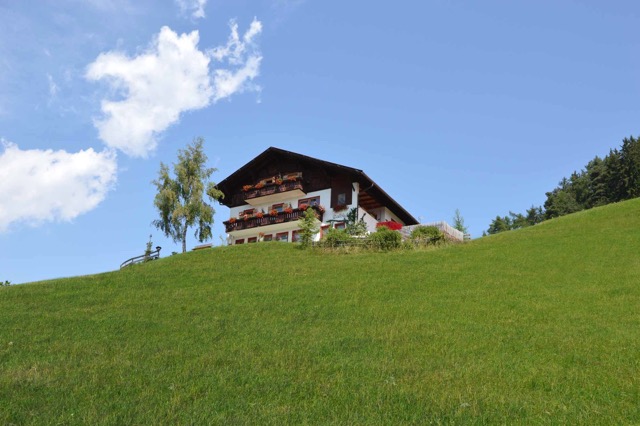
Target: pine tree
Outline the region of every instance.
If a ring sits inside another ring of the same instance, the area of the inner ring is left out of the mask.
[[[462,232],[463,234],[467,234],[468,233],[468,229],[464,224],[464,219],[461,214],[458,208],[457,210],[456,208],[455,213],[453,220],[453,227],[458,230]]]

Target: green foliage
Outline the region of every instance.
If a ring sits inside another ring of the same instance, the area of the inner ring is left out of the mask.
[[[214,424],[359,424],[563,425],[639,424],[638,379],[640,276],[640,199],[581,212],[514,233],[506,233],[443,249],[381,252],[357,251],[347,256],[329,252],[298,250],[287,244],[251,244],[191,252],[114,272],[1,288],[0,310],[0,425]]]
[[[526,216],[525,218],[526,222],[526,226],[531,226],[540,223],[544,220],[544,211],[541,206],[536,207],[532,205],[529,209],[526,210]]]
[[[497,216],[491,223],[487,232],[490,234],[494,234],[510,230],[523,228],[537,224],[544,220],[544,213],[541,207],[532,206],[526,211],[526,215],[515,213],[510,211],[508,216],[500,217],[502,216]]]
[[[0,286],[9,286],[12,284],[10,283],[12,282],[8,281],[5,280],[4,282],[0,281]]]
[[[528,209],[525,217],[510,212],[510,217],[496,217],[489,226],[489,233],[495,233],[511,229],[517,229],[538,223],[545,219],[555,218],[583,210],[633,198],[640,196],[640,138],[631,137],[624,139],[620,149],[612,149],[607,156],[602,159],[597,156],[587,164],[583,170],[573,172],[569,178],[563,178],[556,188],[546,193],[546,199],[544,203],[544,210],[537,208],[533,213]]]
[[[464,224],[464,219],[461,214],[458,208],[457,210],[456,208],[455,213],[453,220],[453,227],[458,230],[466,234],[468,233],[468,229]]]
[[[402,243],[402,238],[401,234],[397,231],[390,230],[389,228],[383,226],[378,228],[377,228],[376,232],[370,233],[367,237],[366,241],[368,246],[375,249],[384,250],[388,250],[397,249],[401,247]]]
[[[174,178],[170,177],[169,167],[161,163],[158,179],[152,182],[158,190],[154,202],[161,219],[154,220],[153,224],[175,242],[182,242],[182,252],[186,253],[186,236],[189,228],[195,227],[194,237],[200,242],[204,242],[211,237],[211,228],[215,211],[212,206],[204,201],[205,194],[211,201],[220,199],[224,195],[208,180],[216,169],[206,167],[207,157],[203,150],[204,139],[197,138],[183,150],[179,150],[177,163],[173,165]]]
[[[365,236],[367,233],[367,226],[364,220],[365,213],[363,213],[362,217],[358,218],[358,208],[353,207],[347,214],[345,223],[346,225],[346,231],[349,235],[354,236]]]
[[[313,208],[309,207],[304,213],[302,217],[298,220],[300,231],[300,243],[302,248],[308,248],[311,244],[315,235],[319,232],[319,222],[316,213]]]
[[[354,240],[352,236],[347,233],[345,229],[339,229],[329,228],[325,234],[322,240],[324,246],[332,248],[341,247],[350,244]]]
[[[410,238],[413,242],[417,244],[432,245],[436,245],[441,243],[445,241],[445,237],[443,233],[437,227],[433,226],[418,226],[413,229],[411,233]]]
[[[146,244],[145,253],[144,251],[145,261],[146,261],[150,260],[150,256],[152,252],[153,243],[152,240],[152,235],[149,235],[149,240]]]
[[[487,232],[489,234],[496,234],[502,232],[507,231],[511,229],[511,220],[508,216],[500,217],[502,216],[497,216],[491,223]]]

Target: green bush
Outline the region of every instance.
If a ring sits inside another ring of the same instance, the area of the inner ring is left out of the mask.
[[[402,243],[402,238],[401,234],[397,231],[393,231],[386,227],[380,227],[373,233],[369,234],[366,241],[368,246],[375,249],[386,250],[396,249],[401,247]]]
[[[333,248],[337,247],[341,247],[349,244],[353,241],[353,237],[347,233],[345,229],[337,229],[331,228],[327,230],[327,231],[322,240],[324,246]]]
[[[319,223],[317,218],[316,213],[311,207],[307,208],[307,209],[299,220],[300,234],[300,244],[302,248],[308,248],[311,244],[315,235],[319,232]]]
[[[445,236],[437,227],[433,226],[418,226],[412,230],[410,237],[413,242],[419,244],[431,245],[435,245],[441,243],[445,241]]]

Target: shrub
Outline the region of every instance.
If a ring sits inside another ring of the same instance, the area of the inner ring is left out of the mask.
[[[343,229],[336,229],[332,228],[327,231],[322,240],[323,244],[327,247],[341,247],[347,245],[353,241],[353,237],[352,237]]]
[[[402,237],[400,233],[396,231],[390,229],[385,226],[380,226],[376,232],[370,234],[367,238],[367,242],[370,247],[382,250],[388,250],[400,248],[402,243]]]
[[[300,234],[300,242],[302,248],[306,248],[310,246],[312,241],[314,237],[319,231],[318,220],[315,211],[310,207],[306,209],[306,210],[302,216],[299,220]]]
[[[364,220],[366,213],[363,213],[362,217],[358,220],[358,208],[354,207],[347,213],[346,220],[346,231],[349,235],[354,236],[365,236],[367,233],[367,226]]]
[[[412,230],[410,237],[414,243],[430,245],[435,245],[444,242],[445,238],[443,233],[435,226],[418,226]]]

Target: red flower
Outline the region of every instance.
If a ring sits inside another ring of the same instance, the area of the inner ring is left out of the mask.
[[[306,204],[301,204],[299,207],[300,210],[306,211],[308,209],[308,205]]]
[[[278,215],[278,211],[274,209],[272,209],[269,214],[272,216],[274,216],[274,217]]]
[[[388,229],[396,231],[401,229],[403,227],[401,224],[394,221],[384,221],[386,222],[381,222],[377,223],[376,227],[378,228],[383,227],[387,227]]]

